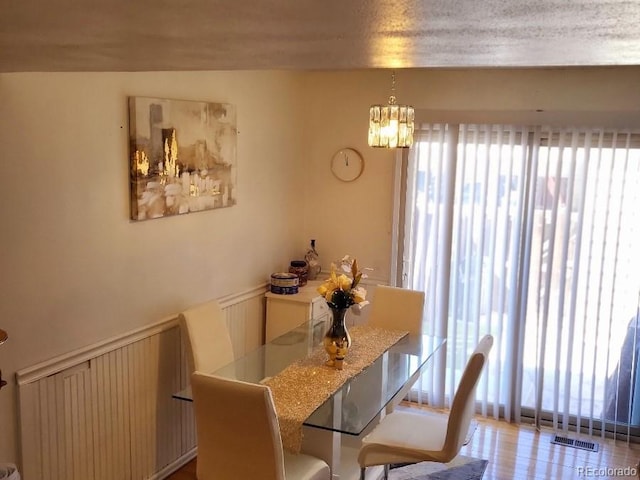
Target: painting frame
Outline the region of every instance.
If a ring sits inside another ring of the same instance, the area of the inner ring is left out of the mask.
[[[128,101],[129,131],[130,202],[130,216],[133,221],[146,220],[229,207],[237,204],[237,141],[236,110],[233,104],[203,101],[181,100],[139,96],[129,96]]]

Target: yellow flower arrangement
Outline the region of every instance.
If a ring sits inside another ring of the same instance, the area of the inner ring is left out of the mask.
[[[369,303],[366,299],[367,291],[359,285],[362,278],[366,278],[366,276],[358,267],[357,260],[347,255],[340,261],[340,269],[345,273],[338,273],[338,269],[335,263],[331,263],[331,270],[330,277],[323,282],[316,290],[324,297],[331,308],[344,309],[356,305],[360,308],[364,307]]]

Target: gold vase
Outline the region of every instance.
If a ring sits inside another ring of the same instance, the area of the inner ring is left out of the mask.
[[[345,319],[348,308],[338,308],[330,307],[332,315],[332,320],[331,325],[324,336],[323,343],[325,350],[329,356],[329,360],[326,363],[326,365],[342,370],[345,357],[351,344],[351,338],[345,324]]]

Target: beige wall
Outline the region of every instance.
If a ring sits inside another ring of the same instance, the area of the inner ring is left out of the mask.
[[[268,280],[269,273],[286,267],[294,251],[307,245],[295,222],[302,217],[301,162],[299,79],[295,74],[278,72],[193,73],[0,74],[0,160],[2,237],[1,242],[0,327],[8,331],[9,341],[0,347],[0,367],[10,384],[0,392],[0,462],[17,460],[15,371],[25,367],[154,322],[194,304],[252,287]],[[228,102],[236,105],[238,122],[238,205],[229,208],[134,223],[129,220],[127,95]]]
[[[16,370],[156,321],[189,305],[247,288],[267,280],[269,273],[285,268],[291,258],[302,254],[310,238],[316,238],[324,266],[347,253],[357,256],[363,266],[373,267],[372,282],[389,280],[392,230],[394,152],[369,148],[366,143],[369,104],[385,102],[389,94],[390,72],[373,70],[352,72],[184,72],[180,73],[0,74],[0,157],[2,239],[0,245],[0,326],[8,331],[11,339],[0,348],[0,366],[11,384]],[[132,95],[230,102],[238,107],[238,205],[231,208],[136,223],[128,221],[127,117],[126,97]],[[578,122],[624,119],[624,123],[638,122],[640,68],[598,69],[398,71],[397,80],[398,101],[413,103],[423,118],[476,118],[561,120]],[[17,461],[15,385],[0,390],[0,461]],[[328,166],[333,153],[346,145],[360,150],[366,160],[363,176],[353,183],[342,183],[333,177]]]
[[[374,268],[369,274],[372,280],[388,281],[391,239],[391,224],[393,192],[393,151],[373,149],[367,145],[368,109],[372,102],[385,101],[388,95],[388,84],[380,88],[374,87],[378,76],[388,79],[386,74],[369,71],[356,72],[316,72],[305,75],[304,85],[306,102],[305,137],[305,153],[307,184],[305,200],[305,230],[308,238],[316,238],[324,269],[328,270],[330,262],[339,259],[346,254],[356,256],[361,266]],[[353,182],[345,183],[334,177],[330,169],[330,162],[335,152],[346,147],[356,148],[363,156],[365,164],[362,176]]]

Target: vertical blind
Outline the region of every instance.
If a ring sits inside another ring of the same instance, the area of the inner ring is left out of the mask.
[[[578,429],[629,434],[631,426],[640,424],[640,381],[636,383],[638,340],[638,298],[640,294],[640,250],[635,245],[640,233],[637,208],[640,186],[640,137],[632,132],[501,125],[466,125],[432,124],[419,130],[407,164],[403,258],[405,286],[427,292],[427,317],[430,330],[448,337],[447,349],[433,375],[425,378],[427,401],[436,405],[449,405],[469,354],[485,332],[495,336],[494,349],[476,394],[482,414],[519,421],[525,416],[563,430]]]

